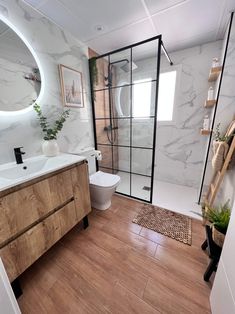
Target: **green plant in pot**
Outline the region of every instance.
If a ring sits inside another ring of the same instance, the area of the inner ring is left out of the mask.
[[[229,205],[229,199],[225,204],[221,205],[218,207],[211,207],[207,205],[207,209],[206,216],[209,222],[211,223],[212,227],[212,237],[214,241],[218,246],[222,247],[227,230],[230,218],[231,213],[231,209]]]
[[[49,157],[56,156],[59,152],[59,148],[57,142],[57,137],[58,133],[62,130],[64,123],[68,117],[69,115],[69,110],[67,110],[63,111],[59,118],[55,121],[53,125],[50,125],[47,119],[43,114],[40,106],[36,103],[35,103],[33,107],[36,112],[37,113],[39,122],[43,133],[43,137],[44,141],[42,145],[42,148],[44,155]]]

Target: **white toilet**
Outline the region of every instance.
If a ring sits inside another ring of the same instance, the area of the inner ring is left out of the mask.
[[[96,151],[92,148],[87,148],[82,151],[79,155],[85,156],[88,162],[89,173],[90,189],[91,203],[92,207],[100,210],[104,210],[108,209],[111,205],[111,198],[120,182],[120,176],[111,174],[100,171],[96,172]]]

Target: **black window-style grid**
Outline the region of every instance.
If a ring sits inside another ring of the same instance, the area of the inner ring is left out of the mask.
[[[162,41],[162,36],[158,35],[149,39],[103,54],[94,58],[97,60],[105,57],[108,64],[111,64],[111,56],[117,53],[129,50],[130,73],[129,84],[125,84],[117,86],[106,86],[100,89],[96,89],[93,85],[91,73],[91,62],[89,62],[90,76],[92,103],[95,144],[95,149],[102,146],[111,147],[111,163],[112,167],[99,166],[97,162],[97,169],[101,168],[105,171],[115,173],[118,171],[129,174],[129,193],[115,192],[135,199],[144,201],[148,203],[152,203],[153,194],[155,151],[156,140],[157,120],[157,113],[158,93],[160,69],[161,53],[161,49],[162,49],[171,65],[173,64],[166,51]],[[140,82],[133,83],[133,71],[132,67],[133,55],[133,48],[138,46],[147,44],[152,41],[156,41],[156,78],[142,83],[150,82],[155,83],[155,87],[154,114],[142,117],[138,117],[138,119],[153,119],[152,142],[151,148],[140,145],[133,145],[133,121],[136,117],[132,117],[133,109],[133,86],[136,84],[143,84]],[[97,121],[102,120],[110,120],[110,124],[112,125],[112,121],[117,119],[117,121],[125,119],[129,121],[129,141],[130,145],[113,144],[113,133],[111,130],[111,143],[98,143],[97,138]],[[111,94],[113,89],[122,87],[125,86],[130,87],[130,116],[117,117],[112,115],[111,100],[112,95]],[[152,150],[151,163],[151,170],[149,175],[133,171],[132,158],[132,149]],[[150,178],[150,196],[148,200],[132,195],[132,175],[137,175]],[[109,110],[110,116],[108,117],[96,117],[94,95],[94,94],[100,91],[108,91]],[[129,148],[129,171],[114,168],[114,148],[116,147]]]

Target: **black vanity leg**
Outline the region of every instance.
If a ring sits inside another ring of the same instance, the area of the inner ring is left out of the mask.
[[[86,215],[83,219],[83,226],[85,230],[89,225],[88,216]]]
[[[16,299],[20,297],[23,293],[23,291],[22,291],[20,283],[18,278],[16,278],[11,284],[11,286],[13,290],[14,294],[16,298]]]

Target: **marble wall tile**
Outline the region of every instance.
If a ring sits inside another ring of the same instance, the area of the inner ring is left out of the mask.
[[[205,153],[207,146],[207,138],[200,136],[200,130],[202,127],[204,117],[209,111],[203,107],[207,94],[208,89],[210,85],[207,80],[213,57],[220,55],[222,42],[218,41],[171,53],[171,57],[175,66],[180,66],[178,71],[181,72],[179,76],[180,80],[179,88],[176,94],[175,110],[172,125],[167,126],[159,123],[157,131],[157,143],[156,166],[156,171],[155,178],[161,180],[173,183],[199,188],[201,176]],[[167,68],[167,62],[163,56],[162,61],[162,69]],[[161,151],[162,157],[158,159],[158,150]],[[169,130],[166,132],[166,127]]]
[[[210,85],[208,82],[208,76],[213,57],[220,56],[221,53],[222,41],[218,41],[175,52],[170,54],[175,66],[172,69],[166,59],[162,54],[161,63],[161,72],[173,69],[177,69],[179,76],[179,81],[175,104],[173,121],[167,123],[158,122],[156,142],[155,179],[188,186],[199,188],[205,153],[207,146],[207,139],[199,134],[202,127],[204,116],[209,113],[204,107],[204,102],[207,96],[207,92]],[[134,80],[150,78],[154,80],[156,73],[156,63],[154,58],[150,58],[143,60],[134,60],[138,67],[133,73]],[[151,137],[152,127],[152,123],[145,123],[136,119],[136,124],[133,129],[135,133],[135,142],[144,144],[152,147]],[[139,153],[139,161],[135,160],[138,165],[137,170],[147,174],[151,165],[151,158],[148,159],[150,164],[146,167],[146,159]],[[119,138],[125,137],[125,130],[119,129]],[[127,157],[119,153],[120,162],[127,161]],[[121,74],[119,77],[122,80]]]
[[[40,62],[40,68],[44,87],[40,102],[43,111],[51,120],[55,120],[57,116],[63,109],[61,97],[60,84],[58,68],[58,64],[64,64],[80,71],[83,73],[85,107],[80,109],[71,109],[70,116],[58,138],[59,143],[62,149],[71,151],[77,149],[89,146],[94,146],[90,92],[89,81],[88,58],[88,48],[78,40],[68,33],[61,29],[22,1],[13,0],[11,1],[0,0],[0,16],[3,16],[10,22],[23,34],[34,50]],[[14,160],[13,148],[17,146],[23,146],[26,153],[25,157],[30,157],[41,153],[42,134],[34,111],[30,110],[24,113],[9,115],[0,115],[0,164]]]

